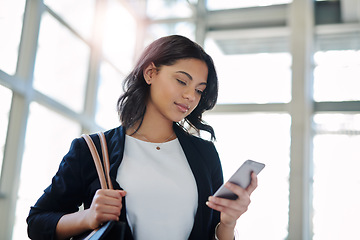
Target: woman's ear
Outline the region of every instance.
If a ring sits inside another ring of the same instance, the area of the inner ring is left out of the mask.
[[[143,76],[145,80],[148,85],[152,85],[151,84],[155,75],[157,71],[157,69],[154,63],[152,62],[144,69],[143,74]]]

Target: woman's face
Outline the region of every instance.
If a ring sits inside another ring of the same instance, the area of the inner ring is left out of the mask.
[[[150,96],[147,105],[147,113],[156,114],[169,120],[176,122],[180,121],[190,114],[195,109],[199,102],[202,94],[206,87],[208,74],[208,69],[206,63],[197,59],[184,59],[176,61],[172,66],[162,66],[158,70],[152,63],[145,69],[144,74],[145,81],[150,85]]]

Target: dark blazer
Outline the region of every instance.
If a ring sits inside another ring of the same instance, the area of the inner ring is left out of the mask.
[[[94,163],[87,145],[83,138],[76,138],[72,143],[69,151],[64,157],[55,176],[53,177],[51,185],[43,191],[44,193],[30,210],[27,220],[28,226],[28,234],[31,239],[55,239],[55,231],[57,223],[62,216],[66,214],[78,211],[79,207],[83,204],[85,209],[90,207],[93,197],[97,189],[101,188]],[[215,226],[220,220],[220,216],[219,212],[212,210],[205,204],[209,196],[213,195],[217,188],[222,185],[223,181],[222,170],[218,154],[213,143],[191,135],[187,133],[174,123],[174,129],[180,143],[188,161],[196,181],[198,193],[198,206],[193,227],[189,239],[193,240],[212,239],[214,235]],[[104,133],[107,141],[110,161],[110,176],[115,189],[122,189],[116,179],[117,171],[123,157],[125,137],[125,129],[121,126]],[[126,196],[123,199],[123,206],[120,217],[121,221],[127,222],[126,213]],[[99,139],[97,134],[91,135],[101,157],[101,152]],[[133,239],[132,234],[128,226],[124,239]]]

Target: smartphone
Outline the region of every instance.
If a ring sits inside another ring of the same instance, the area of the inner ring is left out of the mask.
[[[259,174],[265,166],[265,164],[261,163],[251,160],[246,160],[238,169],[229,179],[228,181],[232,183],[236,184],[245,189],[246,188],[248,187],[251,181],[251,173],[254,172],[254,173]],[[215,192],[214,196],[233,200],[237,199],[238,196],[228,189],[223,185]]]

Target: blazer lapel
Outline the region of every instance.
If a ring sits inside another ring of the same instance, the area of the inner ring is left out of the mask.
[[[119,184],[116,180],[117,174],[118,169],[122,161],[124,152],[125,136],[125,127],[121,126],[117,128],[113,135],[107,138],[109,154],[110,164],[110,176],[114,189],[119,189],[123,190]],[[133,240],[132,233],[127,220],[126,207],[126,197],[123,198],[121,213],[120,216],[120,221],[126,222],[126,226],[125,237],[126,240]]]
[[[208,236],[203,236],[209,231],[205,230],[208,228],[203,223],[209,222],[205,219],[209,217],[206,202],[211,191],[209,181],[212,181],[206,173],[207,166],[203,160],[204,158],[201,153],[197,144],[192,141],[192,136],[190,136],[177,126],[174,127],[177,136],[182,147],[189,164],[194,176],[197,185],[198,195],[198,208],[196,214],[192,231],[190,235],[189,239],[208,239]]]

